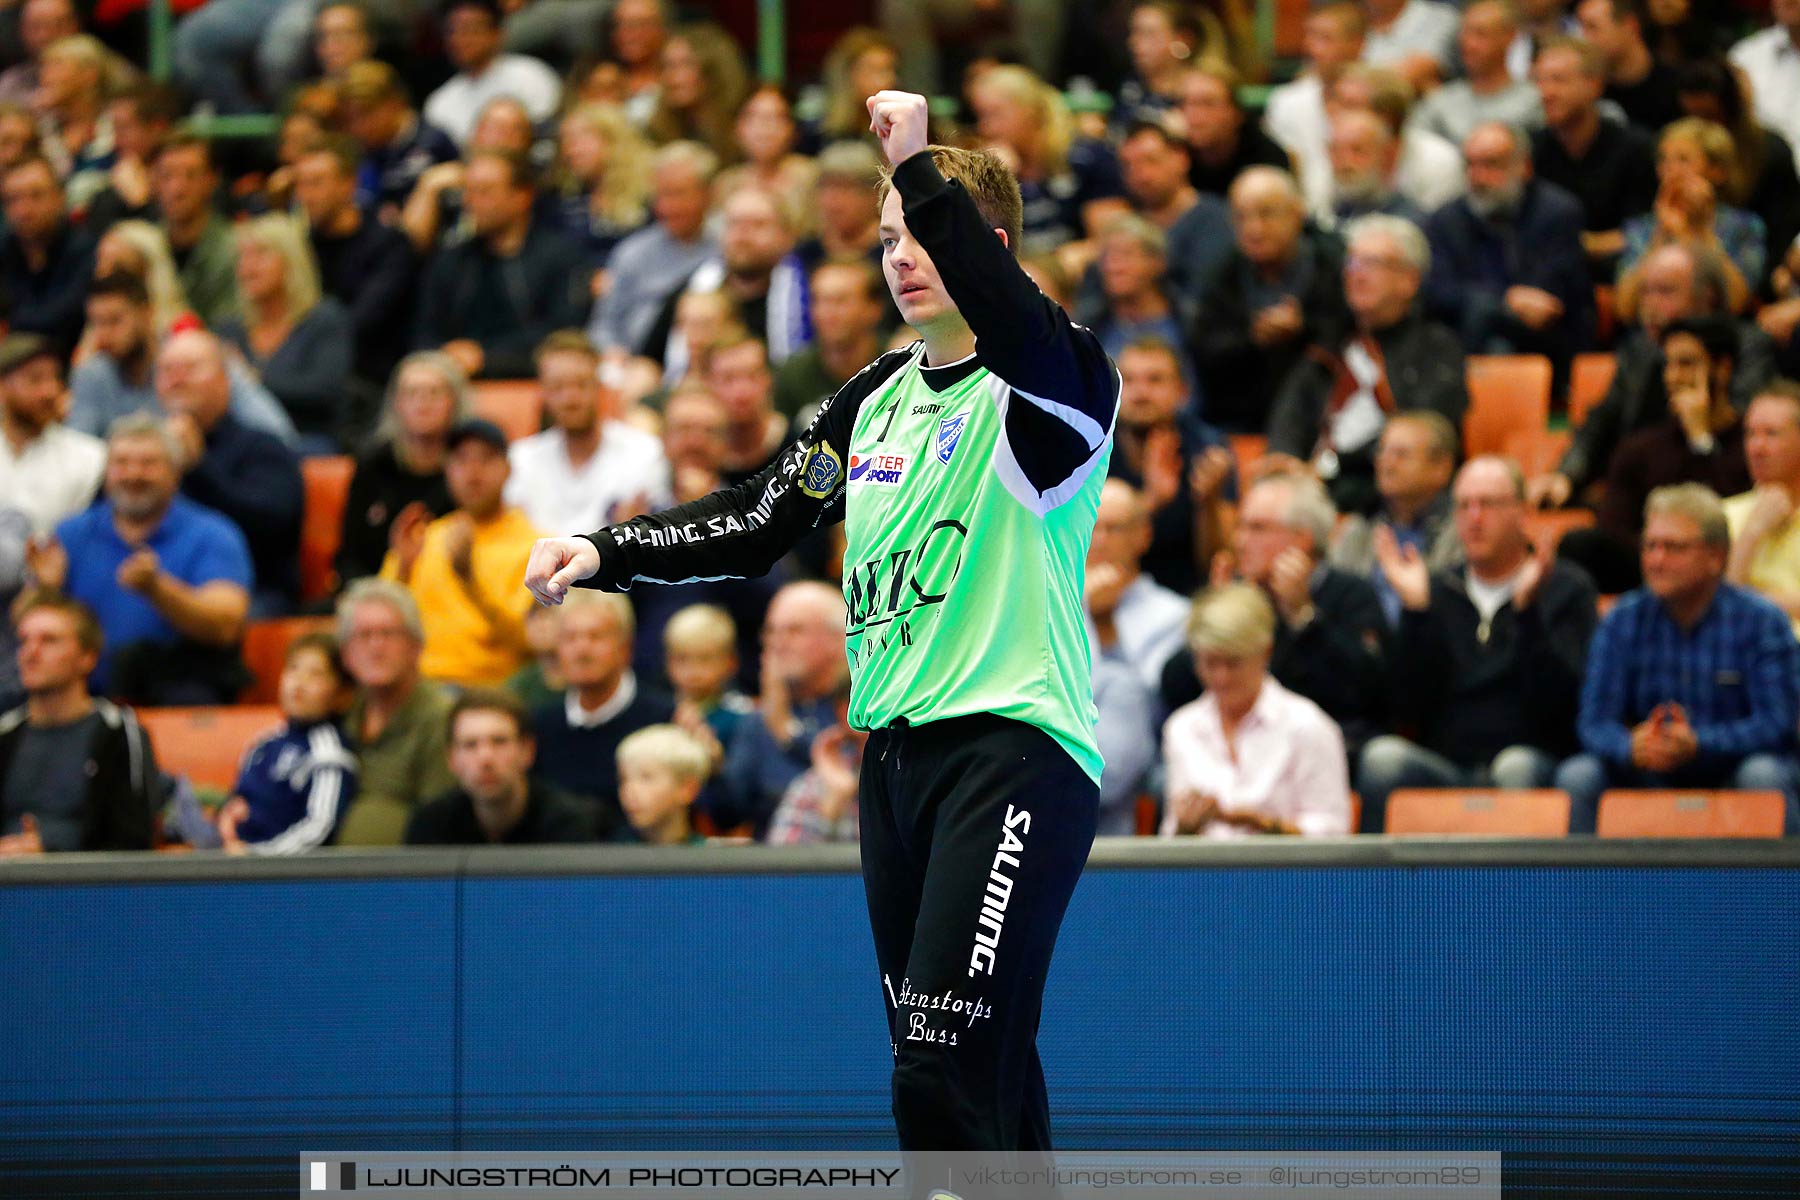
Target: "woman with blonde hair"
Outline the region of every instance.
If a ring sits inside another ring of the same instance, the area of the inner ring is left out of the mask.
[[[298,222],[285,214],[267,214],[236,227],[237,256],[236,275],[245,316],[222,324],[217,333],[240,350],[247,361],[288,412],[302,436],[302,453],[336,453],[352,363],[353,331],[347,311],[334,299],[322,296],[316,262],[305,233]]]
[[[401,360],[391,377],[384,408],[369,446],[358,458],[344,510],[339,550],[334,566],[342,582],[376,574],[390,546],[390,531],[398,520],[413,524],[445,515],[453,509],[443,474],[450,431],[471,414],[471,390],[467,377],[453,359],[437,351],[419,351]]]
[[[714,201],[721,202],[743,186],[757,187],[781,197],[788,210],[798,216],[800,233],[810,232],[813,224],[808,209],[820,168],[811,157],[795,152],[799,132],[787,94],[780,86],[767,82],[756,87],[740,108],[735,127],[735,140],[742,161],[722,172],[714,182]]]
[[[69,207],[83,209],[91,198],[106,186],[115,151],[111,122],[105,111],[109,93],[109,52],[91,35],[79,34],[52,41],[40,55],[40,80],[34,103],[41,113],[45,154],[63,181]]]
[[[1726,202],[1737,171],[1737,150],[1730,132],[1716,122],[1687,116],[1666,126],[1658,139],[1656,168],[1659,186],[1652,212],[1628,219],[1623,227],[1626,245],[1620,262],[1617,307],[1622,318],[1634,321],[1641,296],[1644,259],[1653,249],[1677,243],[1716,255],[1725,273],[1731,312],[1743,312],[1764,277],[1767,257],[1766,230],[1761,217]]]
[[[824,61],[823,76],[826,92],[824,111],[819,121],[817,133],[819,142],[868,139],[874,145],[866,107],[866,97],[898,86],[899,49],[893,39],[876,29],[858,26],[847,31],[833,44]]]
[[[1019,254],[1036,254],[1093,237],[1113,218],[1129,212],[1116,159],[1105,142],[1077,137],[1073,119],[1060,93],[1023,66],[1003,65],[988,67],[971,81],[967,90],[982,140],[1006,160],[1019,180],[1024,216]]]
[[[684,139],[699,141],[725,160],[734,157],[734,121],[750,85],[741,50],[726,30],[708,21],[683,26],[674,31],[663,48],[661,91],[647,130],[658,145]]]
[[[1195,599],[1188,619],[1187,640],[1205,694],[1174,712],[1164,726],[1165,803],[1160,832],[1163,837],[1194,834],[1215,839],[1240,838],[1255,834],[1345,835],[1351,832],[1347,760],[1340,728],[1312,701],[1287,690],[1268,673],[1277,624],[1274,610],[1261,588],[1246,582],[1208,588]]]
[[[101,237],[96,248],[95,278],[120,270],[142,280],[149,295],[157,338],[165,337],[180,323],[195,320],[186,296],[166,237],[160,227],[147,221],[132,219],[115,223]]]
[[[563,227],[588,250],[592,270],[603,269],[616,244],[649,220],[651,147],[619,106],[611,104],[581,104],[563,117],[560,125],[558,171]]]

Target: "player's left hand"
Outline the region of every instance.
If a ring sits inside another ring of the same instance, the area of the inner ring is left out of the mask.
[[[883,90],[868,98],[866,103],[870,116],[870,128],[876,135],[890,164],[895,166],[928,147],[929,108],[926,96],[894,90]]]

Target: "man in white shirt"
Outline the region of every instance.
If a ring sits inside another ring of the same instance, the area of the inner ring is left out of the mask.
[[[1451,5],[1424,0],[1367,0],[1368,28],[1361,60],[1367,64],[1394,68],[1420,89],[1449,75],[1455,57],[1458,23],[1457,9]]]
[[[505,503],[522,509],[533,525],[556,534],[594,528],[668,505],[670,488],[669,469],[658,438],[615,418],[613,397],[598,380],[599,355],[579,330],[564,330],[552,334],[536,349],[535,360],[538,382],[552,428],[514,442],[508,450],[511,471],[504,495]]]
[[[497,96],[512,96],[523,105],[535,124],[543,122],[555,113],[561,97],[561,82],[546,64],[524,55],[502,54],[501,8],[495,0],[452,0],[444,14],[443,39],[447,57],[459,72],[428,96],[422,115],[432,125],[449,134],[459,147],[466,146],[482,109]]]
[[[1528,81],[1513,77],[1507,59],[1508,49],[1518,32],[1518,17],[1509,0],[1473,0],[1464,10],[1458,44],[1465,77],[1443,85],[1426,96],[1415,113],[1416,124],[1460,146],[1480,124],[1498,121],[1516,128],[1535,128],[1543,123],[1542,107],[1536,88]]]
[[[18,509],[29,518],[34,534],[47,534],[59,522],[84,510],[94,498],[105,469],[106,451],[101,440],[58,423],[56,416],[64,388],[60,361],[49,341],[35,334],[15,333],[0,341],[0,508]]]
[[[1351,832],[1348,779],[1343,738],[1337,725],[1313,702],[1282,687],[1268,673],[1275,628],[1275,612],[1261,590],[1252,584],[1227,584],[1210,589],[1195,600],[1187,638],[1206,694],[1176,711],[1164,726],[1165,802],[1160,835],[1196,834],[1213,839],[1235,839],[1257,834],[1345,835]]]
[[[1730,51],[1730,60],[1748,76],[1754,98],[1757,119],[1794,144],[1800,139],[1800,0],[1770,0],[1771,26],[1738,42]]]
[[[1266,101],[1264,129],[1300,160],[1301,171],[1307,170],[1307,156],[1322,158],[1327,132],[1324,92],[1345,68],[1356,62],[1363,52],[1366,24],[1362,9],[1350,0],[1334,0],[1309,13],[1304,24],[1304,52],[1307,62],[1306,71],[1292,82],[1272,89]]]

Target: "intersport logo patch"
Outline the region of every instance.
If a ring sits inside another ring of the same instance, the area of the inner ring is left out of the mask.
[[[848,475],[848,483],[881,486],[896,486],[901,483],[908,467],[909,456],[901,453],[880,453],[866,456],[851,454]]]

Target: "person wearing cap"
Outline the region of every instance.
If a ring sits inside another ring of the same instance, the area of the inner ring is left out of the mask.
[[[473,419],[461,422],[450,432],[445,469],[446,483],[455,509],[434,521],[422,509],[408,510],[395,521],[380,577],[407,585],[418,605],[424,637],[420,668],[426,678],[465,687],[499,686],[526,664],[532,653],[525,632],[525,615],[531,601],[516,592],[535,540],[542,535],[521,509],[504,504],[504,491],[510,472],[505,434],[489,420]]]
[[[46,533],[59,521],[86,508],[95,495],[104,472],[106,452],[99,439],[63,426],[56,418],[63,387],[60,359],[47,339],[35,334],[17,332],[0,340],[0,507],[21,510],[30,520],[35,533]]]

